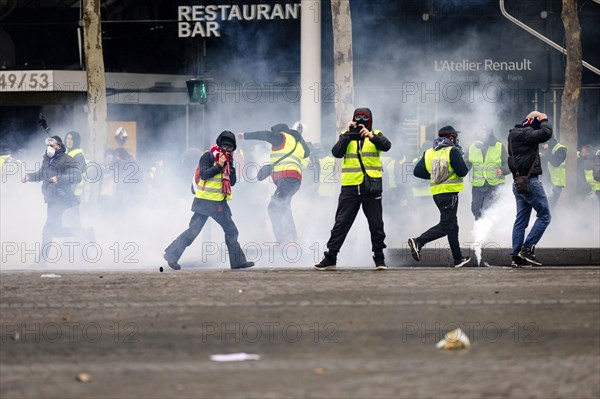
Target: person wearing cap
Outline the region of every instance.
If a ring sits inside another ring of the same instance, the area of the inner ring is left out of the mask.
[[[238,241],[239,232],[232,218],[232,214],[227,202],[232,199],[232,187],[236,182],[236,173],[233,160],[233,154],[236,148],[236,142],[235,135],[229,131],[223,131],[217,138],[215,144],[201,156],[195,173],[193,189],[195,196],[192,206],[193,215],[189,223],[189,227],[174,240],[165,250],[164,258],[172,269],[177,270],[182,269],[178,262],[187,247],[191,245],[201,231],[209,217],[213,218],[223,229],[230,262],[231,269],[242,269],[254,266],[254,262],[247,261]]]
[[[457,216],[458,206],[458,195],[464,188],[463,177],[467,175],[468,168],[463,158],[462,152],[458,144],[458,132],[452,126],[448,125],[441,128],[438,132],[438,136],[433,142],[433,147],[426,150],[414,169],[414,175],[419,178],[429,180],[433,199],[440,212],[440,222],[416,238],[409,238],[408,243],[413,257],[416,261],[420,261],[422,247],[434,240],[447,236],[455,267],[462,267],[470,261],[470,257],[463,257],[460,247],[459,236],[459,228]]]
[[[63,226],[63,214],[68,209],[79,205],[79,200],[73,191],[73,187],[81,181],[82,177],[75,160],[67,154],[62,139],[58,136],[53,136],[45,140],[47,146],[40,169],[36,172],[24,174],[21,182],[42,182],[42,191],[47,207],[47,218],[42,231],[42,245],[41,249],[42,263],[47,262],[49,248],[53,238],[66,236],[81,237],[93,240],[93,232],[89,229],[84,229],[77,227],[68,228]]]
[[[517,211],[512,233],[511,267],[521,267],[527,265],[541,266],[534,253],[534,247],[542,237],[551,220],[550,208],[540,177],[542,171],[539,153],[539,145],[548,141],[552,138],[553,131],[546,114],[536,111],[532,111],[521,124],[517,124],[514,128],[509,131],[508,140],[509,166],[514,178],[518,176],[528,176],[529,193],[523,194],[519,193],[513,183],[513,192],[515,197]],[[525,232],[529,222],[532,210],[536,210],[536,219],[529,233],[525,239]]]
[[[374,254],[373,259],[377,270],[383,270],[387,268],[385,261],[383,250],[386,246],[384,242],[386,236],[384,230],[382,200],[383,183],[382,178],[383,169],[380,154],[391,149],[391,142],[378,130],[373,130],[373,117],[369,108],[359,108],[354,111],[353,117],[348,129],[341,133],[337,142],[332,149],[332,155],[337,158],[343,158],[342,165],[342,185],[335,216],[335,220],[323,259],[313,267],[318,271],[335,270],[337,262],[337,256],[354,221],[361,206],[367,219],[371,237],[371,246]]]
[[[280,244],[295,242],[298,238],[291,207],[292,198],[300,188],[302,180],[302,160],[310,155],[310,148],[298,131],[291,129],[285,124],[278,124],[271,127],[271,131],[239,132],[237,138],[248,140],[256,140],[265,141],[271,144],[270,155],[270,161],[273,166],[271,174],[272,180],[276,187],[275,191],[268,206],[268,211],[276,241]]]

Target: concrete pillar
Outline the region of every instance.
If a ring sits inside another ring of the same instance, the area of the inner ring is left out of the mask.
[[[303,135],[306,141],[316,142],[320,142],[321,138],[321,23],[321,0],[301,0],[301,103],[301,120],[304,125],[304,131]]]

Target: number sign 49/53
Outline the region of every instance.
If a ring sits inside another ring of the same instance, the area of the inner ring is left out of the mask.
[[[0,71],[0,92],[13,92],[36,91],[53,91],[53,75],[52,71]]]

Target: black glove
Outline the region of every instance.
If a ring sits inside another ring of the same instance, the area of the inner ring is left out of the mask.
[[[48,132],[51,130],[48,126],[46,121],[43,116],[44,115],[40,113],[38,122],[39,126],[47,132]]]

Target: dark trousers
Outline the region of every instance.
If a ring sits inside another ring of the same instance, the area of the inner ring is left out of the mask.
[[[42,231],[42,245],[41,250],[42,260],[44,261],[48,260],[49,251],[54,237],[74,237],[92,239],[90,229],[84,229],[80,227],[65,227],[63,224],[63,216],[66,210],[73,207],[67,206],[61,202],[57,201],[52,201],[47,204],[47,218]]]
[[[480,187],[472,187],[472,198],[471,209],[476,221],[482,217],[484,211],[489,208],[492,203],[496,201],[496,192],[502,184],[493,186],[486,183]]]
[[[441,237],[447,236],[448,240],[454,260],[458,260],[462,259],[459,240],[459,229],[457,217],[458,203],[458,193],[441,193],[433,196],[434,201],[440,212],[440,222],[419,236],[416,240],[422,246]]]
[[[268,207],[268,211],[276,241],[280,243],[292,242],[297,240],[297,234],[291,208],[291,201],[294,194],[299,190],[301,183],[299,180],[291,178],[284,178],[276,182],[276,191],[272,196]]]
[[[187,247],[191,245],[201,231],[210,216],[222,227],[225,234],[225,242],[227,247],[231,268],[246,263],[246,258],[242,250],[238,241],[239,232],[232,218],[231,210],[224,201],[223,206],[218,208],[219,210],[206,214],[195,212],[190,220],[189,227],[174,240],[165,250],[166,256],[171,260],[178,261],[181,256]]]
[[[549,207],[551,209],[553,209],[558,201],[562,192],[563,187],[562,186],[558,186],[552,185],[552,195],[549,199],[548,197]]]
[[[359,195],[356,186],[350,187],[342,187],[338,202],[336,213],[335,221],[327,247],[329,251],[339,252],[344,241],[356,217],[361,206],[367,219],[371,236],[372,248],[372,252],[381,252],[386,246],[384,242],[385,238],[381,195],[376,196],[371,194]]]

